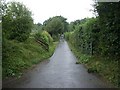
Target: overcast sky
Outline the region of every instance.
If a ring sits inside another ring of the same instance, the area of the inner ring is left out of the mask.
[[[89,10],[94,8],[92,6],[91,4],[93,4],[93,0],[6,0],[7,2],[10,1],[16,1],[21,2],[25,5],[32,11],[33,15],[32,17],[34,18],[34,22],[37,23],[39,22],[42,23],[50,17],[56,16],[60,16],[60,15],[68,19],[66,20],[69,22],[79,19],[81,19],[87,17],[92,17],[94,16],[92,11]]]

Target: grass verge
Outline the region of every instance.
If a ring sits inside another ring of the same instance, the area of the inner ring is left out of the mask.
[[[11,41],[7,40],[3,42],[3,59],[2,63],[3,79],[5,78],[12,77],[20,77],[22,75],[22,71],[25,69],[27,69],[33,65],[34,65],[50,57],[51,57],[54,52],[55,48],[57,44],[57,42],[52,42],[54,43],[49,46],[49,51],[47,51],[43,48],[42,47],[41,45],[36,42],[35,42],[34,38],[30,38],[25,42],[19,43],[16,41]]]
[[[119,87],[118,80],[119,82],[118,74],[119,76],[118,69],[119,71],[118,64],[118,60],[111,60],[114,58],[109,58],[96,55],[97,56],[92,56],[84,54],[83,54],[74,47],[72,46],[70,42],[68,42],[69,45],[71,49],[77,58],[79,60],[75,63],[78,64],[84,64],[87,68],[89,73],[95,73],[102,77],[105,81],[106,80],[114,85],[116,86],[114,87]]]

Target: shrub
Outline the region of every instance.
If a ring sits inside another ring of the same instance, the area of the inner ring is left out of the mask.
[[[43,48],[46,48],[44,49],[49,50],[49,45],[53,43],[53,40],[49,33],[47,31],[43,31],[43,32],[35,34],[35,38],[37,42],[43,46]]]
[[[8,39],[12,40],[16,40],[22,42],[28,39],[32,28],[33,22],[31,15],[31,12],[22,4],[18,2],[11,2],[6,4],[6,8],[4,10],[2,18],[2,23],[3,35]]]

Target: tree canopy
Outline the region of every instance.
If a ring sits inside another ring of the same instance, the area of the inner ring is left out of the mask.
[[[3,36],[4,36],[8,39],[14,39],[20,41],[25,41],[29,36],[32,28],[33,22],[33,20],[31,16],[32,15],[28,8],[24,5],[18,2],[11,2],[6,4],[5,3],[3,10],[2,22]]]
[[[64,33],[66,30],[67,32],[67,27],[68,23],[66,21],[67,19],[61,16],[56,16],[54,17],[47,19],[49,20],[44,21],[43,25],[43,29],[47,31],[52,35],[56,35]]]

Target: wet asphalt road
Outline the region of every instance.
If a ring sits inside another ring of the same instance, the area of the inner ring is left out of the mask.
[[[75,64],[77,60],[73,54],[70,50],[66,41],[61,41],[58,45],[52,57],[48,60],[44,61],[39,64],[33,69],[28,72],[24,75],[23,76],[20,80],[17,80],[17,82],[11,83],[11,85],[7,87],[18,88],[106,88],[108,87],[107,84],[102,81],[92,74],[89,74],[84,66],[85,65],[79,64]]]

